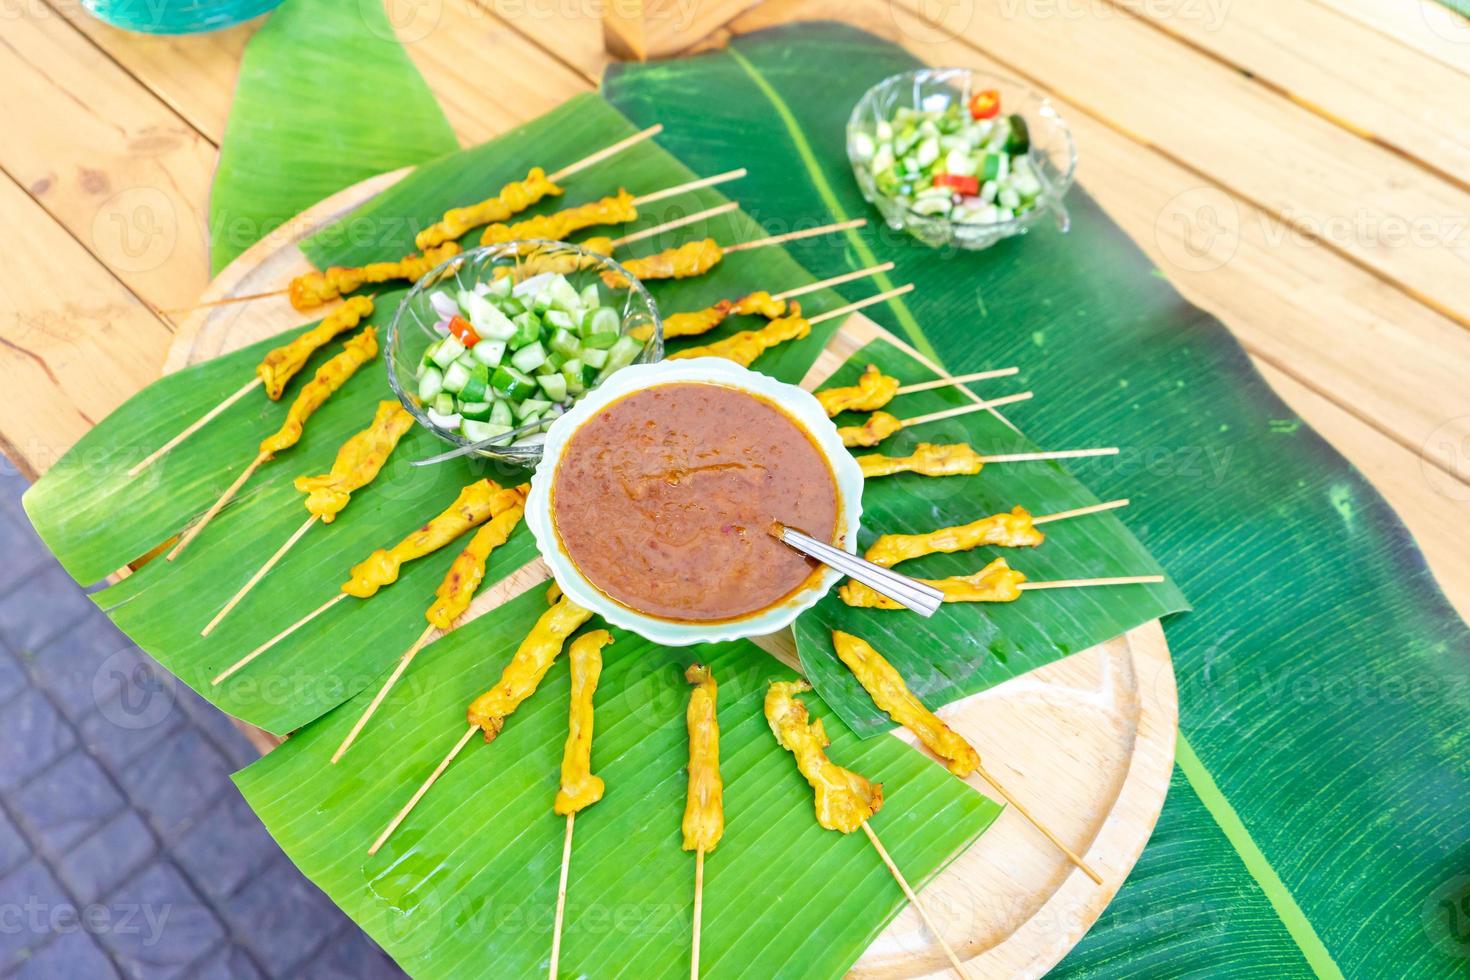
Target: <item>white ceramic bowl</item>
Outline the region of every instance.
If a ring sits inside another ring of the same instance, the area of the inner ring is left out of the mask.
[[[629,629],[654,642],[675,646],[767,635],[790,625],[798,615],[813,605],[842,578],[841,574],[823,566],[801,589],[771,607],[738,619],[706,623],[667,620],[637,612],[606,595],[582,575],[563,548],[551,512],[551,493],[555,470],[573,433],[596,413],[623,396],[654,386],[679,382],[714,383],[746,391],[777,404],[808,432],[831,465],[839,500],[838,545],[855,554],[858,535],[863,481],[859,466],[843,446],[834,426],[814,397],[806,391],[749,370],[722,358],[704,357],[627,367],[610,377],[553,424],[547,434],[543,457],[532,478],[525,519],[563,594],[616,626]]]

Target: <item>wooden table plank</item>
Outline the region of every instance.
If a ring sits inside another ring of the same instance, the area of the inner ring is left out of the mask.
[[[1470,171],[1470,127],[1466,126],[1470,94],[1470,75],[1426,58],[1374,29],[1315,3],[1280,3],[1269,0],[1234,0],[1215,9],[1196,0],[1111,0],[1164,32],[1273,87],[1358,133],[1388,145],[1463,188]]]
[[[50,467],[78,438],[135,392],[142,382],[156,377],[173,336],[171,330],[140,302],[113,274],[83,248],[12,179],[0,175],[0,223],[8,234],[6,261],[0,264],[0,371],[5,379],[5,406],[0,418],[0,445],[7,457],[32,479]]]
[[[64,17],[102,51],[171,108],[216,147],[222,140],[244,45],[266,18],[261,17],[235,27],[208,33],[174,36],[150,35],[124,31],[102,23],[79,4],[57,0],[45,0],[58,16]]]
[[[1128,15],[1009,17],[1006,0],[975,0],[974,14],[962,24],[949,25],[1014,75],[1026,77],[1233,193],[1327,242],[1331,247],[1461,323],[1470,326],[1470,241],[1461,218],[1470,213],[1470,193],[1439,179],[1389,149],[1370,143]],[[918,0],[898,0],[905,9],[917,12]],[[1399,241],[1410,233],[1424,244]]]
[[[207,282],[205,211],[215,148],[171,109],[109,59],[72,26],[44,8],[28,7],[20,16],[8,19],[0,41],[0,113],[7,123],[0,144],[0,168],[24,187],[70,234],[144,300],[159,307],[177,307],[191,302]],[[49,274],[64,296],[80,295],[67,272]]]
[[[1374,29],[1416,52],[1463,73],[1470,74],[1470,21],[1435,0],[1308,0],[1337,11]]]
[[[584,5],[568,4],[558,8],[554,20],[546,15],[546,7],[533,0],[457,0],[470,3],[492,13],[516,31],[580,74],[593,86],[599,83],[604,69],[612,60],[604,46],[600,3],[591,3]]]

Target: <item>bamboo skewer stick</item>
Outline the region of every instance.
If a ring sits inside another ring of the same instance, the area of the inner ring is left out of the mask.
[[[204,529],[230,501],[255,471],[272,457],[266,453],[259,453],[212,505],[198,521],[184,531],[175,547],[166,556],[166,560],[173,561]]]
[[[808,229],[805,229],[722,247],[722,251],[727,254],[759,248],[860,227],[867,223],[867,218],[858,218]]]
[[[140,462],[127,471],[127,477],[133,477],[177,446],[251,391],[262,384],[262,380],[257,376],[230,395]]]
[[[808,319],[808,323],[814,325],[828,320],[847,315],[867,307],[910,292],[915,288],[911,282],[902,286],[894,288],[846,305],[814,316]]]
[[[427,792],[467,744],[479,728],[471,723],[456,744],[442,760],[370,847],[367,852],[370,856],[375,854],[404,820]]]
[[[549,970],[549,980],[556,980],[558,970],[560,949],[567,891],[573,834],[575,811],[567,813],[566,828],[557,897],[556,909]]]
[[[748,174],[748,170],[742,167],[712,176],[692,180],[683,184],[648,193],[634,198],[631,203],[636,207],[649,204],[688,192],[743,178]]]
[[[1034,526],[1056,521],[1065,520],[1127,506],[1131,501],[1127,498],[1123,498],[1051,514],[1033,517],[1031,522]]]
[[[339,592],[325,603],[250,652],[220,673],[211,682],[212,686],[216,686],[241,669],[275,645],[341,601],[349,597],[346,592]]]
[[[982,463],[999,463],[1048,460],[1055,459],[1092,457],[1118,454],[1118,447],[1088,449],[1030,452],[991,455],[979,457]]]
[[[901,386],[895,392],[895,396],[954,386],[976,381],[995,379],[1014,375],[1020,372],[1018,367],[982,371],[953,377],[947,377]]]
[[[919,914],[925,925],[938,942],[956,975],[962,978],[967,978],[963,965],[938,928],[925,907],[907,881],[867,821],[864,821],[861,826],[881,858],[907,898]]]
[[[662,132],[663,124],[656,124],[593,153],[549,175],[548,179],[554,184],[586,168],[617,154],[630,147]],[[274,290],[201,302],[189,307],[159,310],[166,315],[186,314],[200,309],[241,303],[288,294],[288,287]],[[704,182],[696,181],[680,189],[689,190],[734,178],[726,174],[715,178],[707,178]],[[641,199],[644,203],[661,198],[649,194]],[[668,197],[674,192],[653,192]]]
[[[917,425],[965,415],[1031,399],[1035,393],[1026,391],[995,399],[938,411],[924,415],[901,420],[902,427],[906,428]]]
[[[621,152],[662,132],[663,128],[662,124],[655,124],[593,153],[550,174],[547,178],[555,184],[588,167],[592,166]]]
[[[305,534],[319,519],[319,515],[312,514],[277,550],[230,599],[225,605],[201,631],[200,636],[208,636],[219,623],[224,619]]]
[[[691,980],[698,980],[700,957],[702,926],[702,905],[704,881],[705,848],[699,847],[696,852],[695,883],[695,891],[693,909],[693,920],[691,966]]]
[[[1142,575],[1135,576],[1074,579],[1035,582],[1031,581],[1020,583],[1017,588],[1023,591],[1068,588],[1139,584],[1155,584],[1164,582],[1164,575]]]
[[[787,300],[838,285],[890,271],[895,267],[895,263],[889,261],[852,272],[839,275],[774,294],[772,298],[776,300]]]
[[[1023,805],[1018,801],[981,765],[977,765],[975,772],[999,794],[1007,805],[1015,809],[1067,857],[1072,864],[1082,871],[1097,885],[1103,885],[1103,877],[1045,826]]]
[[[430,624],[401,657],[393,672],[380,688],[376,695],[331,757],[330,762],[335,765],[351,746],[416,656],[430,641],[437,629]]]
[[[664,232],[677,229],[699,221],[735,210],[739,207],[737,202],[732,201],[719,205],[628,234],[611,241],[613,249],[655,236]]]

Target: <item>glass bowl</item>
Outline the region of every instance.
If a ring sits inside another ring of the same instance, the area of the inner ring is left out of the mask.
[[[654,301],[642,284],[611,258],[568,243],[536,239],[508,242],[468,250],[448,259],[418,280],[400,303],[387,330],[384,354],[388,379],[393,392],[416,420],[443,440],[474,455],[522,466],[534,466],[542,457],[543,445],[531,444],[468,448],[477,445],[460,433],[442,428],[430,419],[417,394],[416,371],[426,348],[443,335],[436,326],[444,320],[429,298],[440,289],[471,290],[495,280],[499,269],[514,277],[518,285],[541,271],[561,272],[577,290],[597,282],[605,304],[621,311],[620,334],[648,333],[634,364],[658,362],[662,355],[662,322]],[[614,289],[600,279],[604,270],[619,274],[628,285]]]
[[[930,247],[953,246],[972,251],[985,248],[1004,238],[1025,233],[1049,213],[1062,233],[1070,226],[1063,199],[1073,182],[1077,158],[1072,135],[1048,98],[1017,80],[983,71],[963,68],[925,68],[890,76],[869,89],[856,104],[847,122],[847,152],[856,180],[865,198],[878,209],[891,229],[906,231]],[[1026,120],[1030,143],[1027,155],[1043,187],[1037,205],[1007,220],[989,223],[963,223],[944,216],[929,216],[914,212],[906,202],[881,193],[862,149],[862,140],[871,138],[879,122],[890,119],[898,108],[941,110],[955,103],[966,107],[973,93],[991,89],[1000,92],[1001,114],[1017,113]]]

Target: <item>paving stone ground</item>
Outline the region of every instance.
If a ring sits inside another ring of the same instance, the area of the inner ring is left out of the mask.
[[[35,535],[19,504],[26,481],[0,459],[0,696],[0,975],[37,980],[106,980],[113,977],[164,978],[350,977],[361,980],[404,976],[394,964],[289,862],[236,791],[228,775],[257,758],[255,750],[222,713],[163,673],[99,612],[83,590],[68,578]]]

